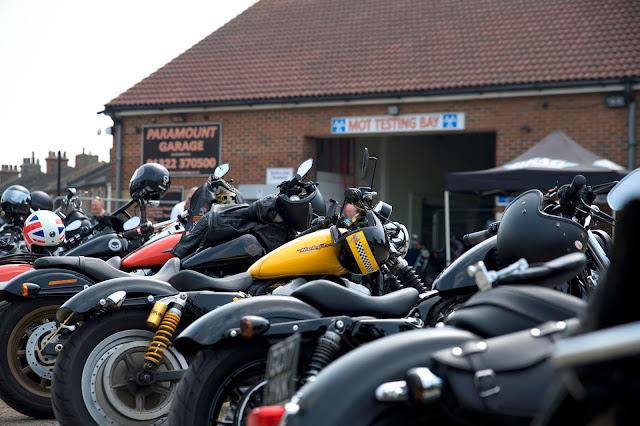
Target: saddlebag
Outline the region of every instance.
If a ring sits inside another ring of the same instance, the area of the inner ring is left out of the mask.
[[[477,424],[530,424],[533,417],[545,406],[546,396],[558,381],[557,373],[548,361],[553,348],[553,342],[577,331],[579,324],[577,318],[564,321],[554,321],[545,323],[537,327],[511,334],[484,340],[473,340],[456,347],[433,353],[430,370],[444,381],[440,402],[445,411],[456,419]]]

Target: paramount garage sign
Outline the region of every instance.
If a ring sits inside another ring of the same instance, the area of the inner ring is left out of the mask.
[[[221,123],[206,123],[204,124],[164,125],[144,126],[142,138],[142,163],[159,163],[166,167],[173,176],[209,176],[220,162],[221,139]]]
[[[444,131],[449,131],[464,130],[465,126],[465,117],[464,113],[459,112],[449,113],[411,114],[395,116],[375,116],[341,117],[332,119],[332,134],[339,134],[392,133],[415,132]]]

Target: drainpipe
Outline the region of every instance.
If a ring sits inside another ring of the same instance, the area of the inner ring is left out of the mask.
[[[628,170],[630,171],[635,169],[635,149],[636,145],[635,132],[635,126],[636,104],[634,95],[632,89],[631,81],[627,81],[625,84],[625,94],[627,99],[629,103],[629,111],[628,144]]]
[[[116,125],[117,136],[116,155],[116,170],[115,193],[116,200],[115,205],[116,209],[120,208],[121,190],[121,182],[122,160],[122,135],[123,129],[121,120],[112,115],[111,117]]]

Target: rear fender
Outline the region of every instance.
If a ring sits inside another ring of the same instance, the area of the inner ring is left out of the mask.
[[[40,289],[36,292],[31,289],[29,297],[37,297],[66,295],[70,296],[79,292],[86,286],[91,286],[95,282],[88,277],[78,272],[62,269],[53,268],[51,269],[31,270],[17,276],[9,281],[4,283],[0,283],[0,296],[6,300],[11,301],[24,297],[22,293],[22,287],[24,283],[29,283],[36,284]]]
[[[381,339],[362,346],[348,353],[330,364],[317,376],[316,380],[304,386],[299,392],[294,402],[299,406],[298,413],[287,417],[286,425],[367,424],[371,424],[376,417],[389,408],[389,403],[378,402],[375,398],[375,389],[384,382],[403,380],[408,369],[428,365],[431,353],[446,348],[459,345],[469,340],[478,338],[474,334],[451,327],[443,327],[410,331]]]
[[[131,298],[139,296],[147,297],[148,295],[161,296],[177,294],[177,290],[166,282],[148,278],[121,277],[101,282],[85,289],[81,291],[72,297],[61,306],[57,313],[57,319],[62,322],[67,319],[72,312],[83,314],[95,309],[101,299],[105,299],[114,292],[124,290],[127,294],[127,298]]]
[[[248,315],[254,315],[262,317],[274,323],[318,318],[322,317],[321,313],[312,306],[292,297],[270,295],[249,298],[237,301],[220,307],[198,319],[180,334],[175,342],[176,348],[185,355],[192,355],[208,346],[213,345],[225,338],[228,330],[240,327],[241,318]]]

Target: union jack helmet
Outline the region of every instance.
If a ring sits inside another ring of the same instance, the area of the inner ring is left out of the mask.
[[[44,247],[53,247],[57,246],[63,242],[65,238],[65,227],[60,217],[51,211],[45,210],[40,210],[31,214],[25,221],[23,232],[23,238],[29,250],[33,252],[32,245]]]

